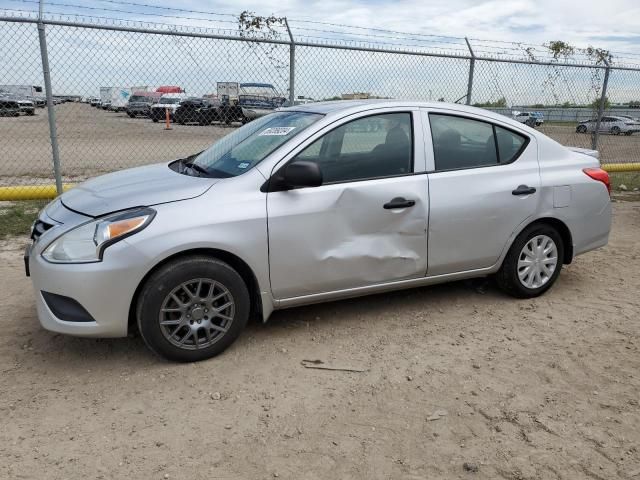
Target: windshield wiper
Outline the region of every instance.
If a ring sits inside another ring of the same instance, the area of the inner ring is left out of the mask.
[[[183,166],[191,169],[205,176],[209,177],[210,175],[209,171],[194,162],[194,158],[198,155],[197,154],[180,160],[180,162]],[[202,175],[197,175],[200,176]]]

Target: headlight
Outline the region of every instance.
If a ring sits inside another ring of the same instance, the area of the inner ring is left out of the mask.
[[[102,255],[105,248],[143,229],[152,221],[156,212],[149,208],[139,208],[106,216],[81,225],[65,233],[52,242],[43,252],[42,256],[48,261],[54,263],[78,263],[97,262],[102,260]]]

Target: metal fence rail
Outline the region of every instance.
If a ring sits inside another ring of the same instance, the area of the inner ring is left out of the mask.
[[[247,35],[244,31],[218,33],[206,30],[54,18],[0,15],[0,41],[4,47],[0,63],[0,200],[53,196],[65,186],[102,173],[187,156],[197,152],[256,115],[283,105],[351,98],[386,98],[428,100],[474,104],[512,117],[515,112],[540,112],[545,122],[536,127],[562,144],[598,149],[605,164],[628,165],[640,163],[640,133],[628,135],[608,119],[613,116],[640,117],[640,110],[621,105],[640,98],[640,68],[603,61],[571,61],[565,58],[519,58],[495,55],[466,38],[450,51],[425,50],[414,45],[364,44],[339,40],[319,40],[297,35],[285,18],[281,31],[273,35]],[[580,124],[590,119],[596,128],[581,134]],[[163,100],[157,90],[166,92]]]

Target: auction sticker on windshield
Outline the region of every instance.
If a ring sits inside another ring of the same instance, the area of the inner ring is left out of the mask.
[[[285,136],[287,135],[297,127],[272,127],[266,129],[259,134],[259,136]]]

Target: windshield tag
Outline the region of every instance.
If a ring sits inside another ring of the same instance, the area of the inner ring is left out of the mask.
[[[272,127],[266,129],[259,134],[259,136],[285,136],[287,135],[297,127]]]
[[[250,162],[242,162],[237,165],[237,168],[242,169],[246,169],[250,164]]]

